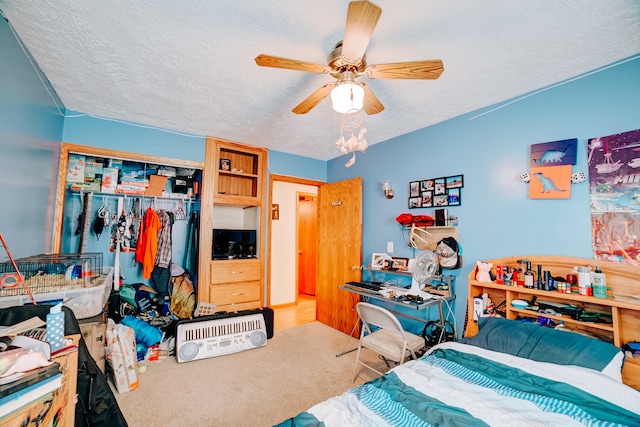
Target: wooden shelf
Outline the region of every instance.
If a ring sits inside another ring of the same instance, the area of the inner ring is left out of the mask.
[[[636,303],[630,296],[640,294],[640,278],[637,267],[605,261],[582,258],[553,256],[521,256],[487,260],[483,262],[494,264],[494,268],[499,265],[516,268],[520,259],[528,259],[532,265],[542,265],[544,269],[550,271],[553,277],[560,276],[564,277],[571,272],[575,266],[588,266],[594,271],[596,266],[600,266],[607,279],[607,285],[612,294],[607,298],[599,298],[572,293],[571,294],[499,284],[492,282],[480,282],[476,280],[477,267],[472,270],[468,277],[469,288],[468,305],[468,320],[465,335],[471,337],[477,333],[477,322],[473,321],[474,311],[474,297],[479,297],[486,293],[496,305],[504,301],[506,318],[514,320],[521,316],[532,318],[544,317],[558,322],[562,321],[567,328],[584,330],[611,341],[614,345],[621,347],[628,342],[640,341],[640,300]],[[544,301],[569,304],[582,308],[586,311],[592,311],[611,315],[612,323],[608,324],[578,320],[567,316],[542,313],[527,309],[512,307],[511,302],[516,299],[531,300],[535,295],[537,302]],[[625,362],[623,373],[623,381],[632,387],[640,388],[640,359],[628,357]]]
[[[219,310],[229,311],[261,307],[263,303],[264,283],[263,271],[264,257],[261,252],[264,246],[266,183],[267,157],[268,152],[266,149],[208,137],[206,145],[205,162],[201,203],[201,236],[199,246],[199,281],[197,301],[216,304]],[[257,258],[248,260],[212,260],[212,248],[213,228],[238,228],[237,223],[242,223],[242,228],[257,230]],[[247,274],[231,274],[232,270],[241,266]],[[232,217],[234,223],[229,227],[219,226]]]

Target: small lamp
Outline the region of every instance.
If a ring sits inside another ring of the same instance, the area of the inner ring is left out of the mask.
[[[385,180],[384,182],[383,180],[382,188],[384,195],[387,199],[392,199],[394,196],[394,192],[391,186],[391,184],[389,180]]]
[[[364,90],[361,86],[354,82],[354,73],[347,71],[342,73],[338,82],[332,90],[330,95],[333,109],[337,112],[343,114],[358,111],[362,109],[364,100]]]

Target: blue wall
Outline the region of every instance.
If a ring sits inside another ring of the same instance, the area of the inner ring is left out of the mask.
[[[473,118],[491,107],[469,114],[371,146],[364,154],[358,153],[356,164],[350,168],[344,168],[347,156],[328,161],[328,181],[332,182],[358,176],[363,177],[363,263],[369,263],[373,252],[386,252],[386,241],[394,241],[394,256],[413,257],[414,251],[406,246],[407,236],[395,219],[400,213],[435,215],[433,209],[408,209],[409,182],[443,176],[463,174],[462,206],[448,208],[448,214],[457,216],[459,221],[459,242],[463,248],[465,265],[453,273],[459,275],[456,283],[458,328],[461,329],[466,307],[467,277],[476,261],[505,256],[545,254],[592,257],[588,182],[572,185],[570,200],[533,200],[528,198],[528,184],[520,182],[519,175],[528,171],[530,144],[573,138],[579,139],[578,161],[573,170],[587,173],[586,139],[640,128],[640,57],[636,59],[593,75],[546,90],[479,117]],[[380,188],[384,179],[390,179],[396,196],[391,200],[385,199]],[[367,128],[370,135],[375,133],[375,128]]]
[[[62,105],[51,87],[38,69],[31,64],[28,57],[22,50],[6,21],[0,18],[0,139],[0,225],[0,230],[14,258],[43,253],[51,251],[55,200],[55,186],[58,169],[60,142],[64,120],[56,105]],[[4,248],[0,247],[0,262],[7,260]]]

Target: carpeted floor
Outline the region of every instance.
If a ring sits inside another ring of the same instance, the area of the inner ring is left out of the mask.
[[[229,355],[178,364],[173,357],[149,363],[147,371],[139,376],[139,386],[136,390],[121,394],[115,393],[120,407],[131,427],[141,427],[163,425],[207,426],[272,426],[328,398],[375,377],[375,373],[362,368],[356,382],[352,382],[356,351],[337,357],[340,353],[356,348],[358,340],[316,321],[311,323],[276,331],[266,346]],[[368,350],[363,350],[364,358],[381,370],[385,370],[384,363]]]

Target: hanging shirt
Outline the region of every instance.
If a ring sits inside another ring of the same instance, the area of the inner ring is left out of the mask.
[[[135,258],[142,266],[142,277],[145,279],[149,279],[153,270],[158,246],[158,239],[157,241],[158,231],[161,226],[160,220],[158,214],[152,208],[148,208],[146,212],[140,229],[140,233],[136,249]]]
[[[158,233],[157,239],[158,243],[157,253],[155,259],[155,265],[164,268],[168,268],[171,262],[172,254],[172,226],[173,222],[172,217],[167,211],[161,209],[158,213],[160,221],[161,227]]]

